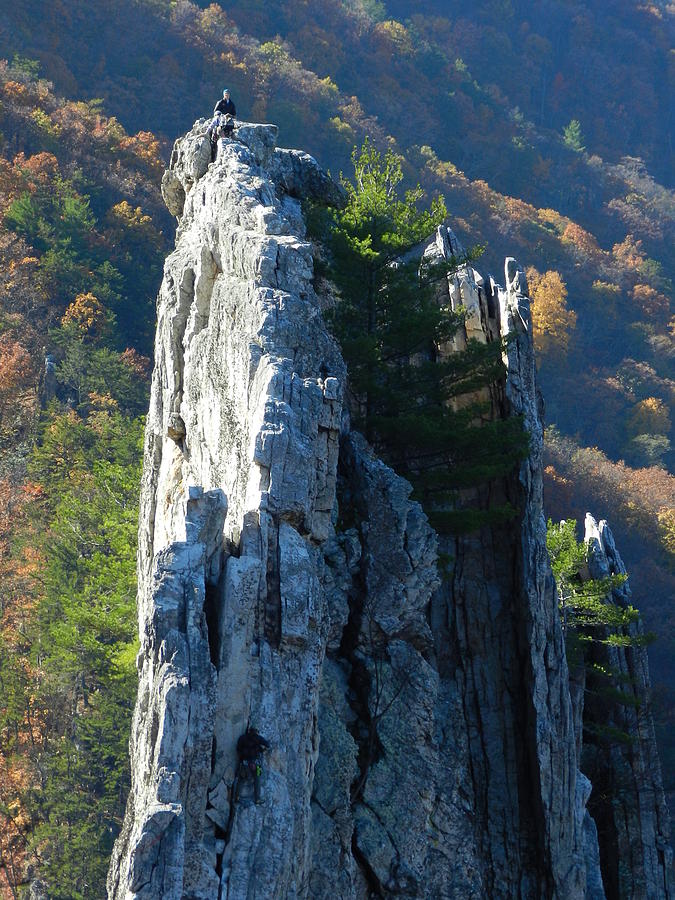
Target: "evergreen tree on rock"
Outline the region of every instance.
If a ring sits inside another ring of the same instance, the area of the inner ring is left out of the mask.
[[[322,233],[330,252],[329,273],[340,293],[330,318],[349,370],[351,410],[355,422],[375,448],[398,472],[409,479],[434,524],[442,530],[463,531],[493,519],[512,516],[512,507],[490,510],[453,509],[458,489],[478,486],[511,470],[527,451],[527,439],[519,419],[493,419],[488,404],[465,399],[503,376],[502,347],[498,342],[486,345],[470,340],[465,351],[449,354],[444,350],[462,323],[462,314],[438,302],[435,284],[480,254],[480,247],[442,264],[420,264],[419,246],[448,215],[443,198],[435,198],[427,208],[419,206],[425,195],[420,186],[402,192],[402,159],[389,150],[383,155],[368,142],[353,153],[354,182],[342,178],[348,201],[342,210],[327,212]]]

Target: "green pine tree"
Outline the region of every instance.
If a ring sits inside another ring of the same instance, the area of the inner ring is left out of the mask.
[[[585,150],[585,147],[580,122],[573,118],[563,130],[563,139],[566,146],[571,150],[579,153]]]
[[[620,726],[624,719],[622,710],[639,707],[640,698],[631,675],[616,667],[612,647],[641,647],[653,639],[651,635],[644,635],[631,626],[639,619],[639,610],[614,600],[614,592],[626,582],[628,576],[619,574],[600,579],[589,578],[589,549],[585,542],[576,541],[576,520],[566,520],[555,526],[550,519],[547,526],[547,546],[557,586],[559,607],[566,647],[566,653],[572,682],[582,686],[585,696],[583,724],[585,745],[610,747],[622,744],[630,744],[634,739],[629,730]],[[596,760],[589,763],[588,774],[592,774]]]
[[[35,450],[30,466],[31,479],[42,488],[44,500],[35,515],[40,517],[26,539],[40,551],[44,564],[41,574],[42,595],[26,636],[26,651],[35,680],[29,686],[20,666],[0,662],[0,677],[8,695],[0,709],[0,733],[10,742],[27,709],[37,727],[31,755],[40,777],[25,792],[21,803],[31,816],[32,830],[27,847],[29,858],[39,860],[39,869],[54,900],[82,900],[105,895],[105,879],[113,840],[120,828],[129,787],[128,736],[137,683],[135,664],[137,648],[135,607],[137,522],[143,422],[114,411],[92,411],[86,421],[53,405],[46,413],[42,441]]]
[[[476,248],[461,259],[420,268],[419,254],[415,249],[446,217],[445,203],[439,197],[420,209],[423,193],[420,186],[401,193],[402,159],[390,151],[383,156],[367,140],[361,149],[353,152],[354,182],[343,180],[348,200],[344,209],[330,212],[322,233],[331,253],[330,275],[341,295],[331,315],[332,326],[340,342],[349,373],[352,415],[356,426],[398,472],[408,478],[437,528],[454,532],[473,528],[485,521],[512,516],[513,508],[504,506],[489,511],[453,509],[458,489],[480,485],[508,472],[526,454],[528,442],[519,419],[491,420],[487,405],[474,402],[453,403],[503,376],[502,345],[470,342],[465,352],[449,354],[442,351],[462,323],[462,315],[439,303],[434,283],[481,252]]]

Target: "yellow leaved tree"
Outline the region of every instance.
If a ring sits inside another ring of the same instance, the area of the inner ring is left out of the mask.
[[[535,348],[540,355],[563,355],[567,353],[571,335],[576,325],[577,314],[567,306],[568,291],[558,271],[550,270],[542,274],[532,267],[526,271],[532,304],[532,317]]]
[[[647,434],[668,434],[671,429],[671,421],[668,408],[662,399],[654,397],[648,397],[635,405],[628,419],[627,426],[630,435]]]
[[[93,338],[100,338],[107,335],[114,320],[113,314],[91,293],[84,293],[78,295],[66,310],[61,322],[63,327],[73,331],[81,339],[86,337]]]

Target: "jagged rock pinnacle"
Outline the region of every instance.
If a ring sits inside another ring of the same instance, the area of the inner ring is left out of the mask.
[[[520,511],[514,524],[457,540],[436,536],[407,483],[375,456],[342,411],[347,372],[337,346],[325,327],[313,281],[313,260],[299,202],[304,196],[339,204],[345,196],[309,155],[275,147],[276,127],[244,123],[212,153],[203,119],[174,148],[161,191],[178,224],[176,248],[166,261],[159,301],[152,394],[147,424],[139,538],[139,690],[131,737],[132,786],[125,822],[114,851],[108,879],[109,900],[237,900],[302,898],[364,900],[370,896],[576,898],[598,883],[597,846],[587,820],[588,780],[578,775],[578,748],[555,590],[547,557],[542,501],[542,433],[525,277],[513,259],[507,260],[505,290],[466,265],[439,286],[439,301],[466,309],[465,326],[443,353],[461,349],[470,338],[491,342],[513,332],[505,350],[508,377],[486,392],[494,416],[521,415],[530,435],[531,453],[501,489]],[[237,740],[250,723],[270,742],[261,764],[261,803],[255,803],[250,781],[242,784],[236,799]],[[458,255],[462,248],[445,225],[419,251],[421,257]],[[438,553],[453,561],[451,576],[439,577]]]

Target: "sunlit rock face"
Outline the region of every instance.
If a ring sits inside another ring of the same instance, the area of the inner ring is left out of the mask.
[[[289,896],[302,892],[308,869],[311,825],[310,795],[317,755],[319,686],[332,615],[322,583],[323,546],[334,534],[333,517],[345,370],[336,346],[325,330],[312,284],[312,251],[305,237],[298,196],[337,197],[340,193],[309,156],[275,151],[273,126],[241,126],[236,140],[221,142],[216,162],[201,124],[176,146],[163,189],[170,209],[180,216],[176,249],[167,260],[158,305],[155,370],[147,428],[140,534],[139,574],[140,684],[132,735],[133,786],[125,825],[112,862],[108,892],[115,897]],[[263,804],[230,806],[236,763],[235,742],[250,721],[273,745],[265,763]]]
[[[405,481],[375,456],[362,437],[350,429],[345,405],[346,367],[319,311],[330,301],[315,292],[312,247],[306,237],[301,200],[343,203],[343,193],[306,153],[275,148],[276,127],[243,123],[213,151],[202,120],[176,144],[161,188],[169,209],[178,219],[176,249],[167,259],[159,298],[153,386],[147,425],[139,542],[139,690],[131,737],[132,787],[124,825],[113,852],[108,882],[110,900],[224,900],[228,898],[523,898],[603,896],[596,829],[587,809],[590,781],[579,773],[578,704],[572,703],[554,585],[546,553],[541,460],[542,424],[536,387],[526,280],[515,260],[506,260],[504,289],[466,264],[439,285],[439,302],[466,309],[465,326],[445,352],[460,350],[470,339],[493,341],[512,335],[504,353],[508,376],[485,392],[494,416],[520,415],[530,436],[530,456],[496,488],[520,511],[514,522],[455,540],[437,536]],[[247,782],[235,800],[236,742],[249,723],[272,745],[263,757],[259,804]],[[419,250],[420,258],[448,258],[461,248],[445,225]]]

